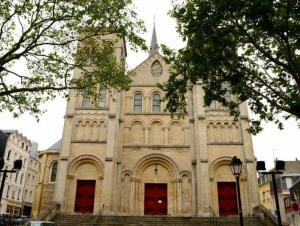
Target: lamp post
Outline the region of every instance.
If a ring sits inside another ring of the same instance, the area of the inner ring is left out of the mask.
[[[2,178],[0,190],[0,203],[1,205],[3,191],[6,177],[7,177],[7,173],[15,173],[21,169],[22,167],[22,161],[21,159],[15,160],[13,166],[14,164],[13,169],[9,170],[2,170],[2,169],[4,166],[4,160],[2,157],[0,160],[0,172],[2,172],[3,173]]]
[[[275,169],[271,171],[267,172],[266,173],[265,162],[263,161],[257,161],[256,169],[258,173],[265,174],[271,174],[272,178],[272,182],[274,191],[275,202],[276,206],[276,210],[278,221],[278,226],[282,226],[282,223],[280,210],[278,198],[277,189],[276,183],[275,174],[282,174],[285,169],[285,162],[280,160],[276,160],[275,165]]]
[[[243,219],[242,207],[241,202],[240,187],[240,183],[239,178],[241,173],[242,167],[243,162],[238,158],[235,156],[231,159],[230,165],[232,172],[236,179],[237,190],[238,198],[238,204],[240,220],[240,226],[244,226]]]

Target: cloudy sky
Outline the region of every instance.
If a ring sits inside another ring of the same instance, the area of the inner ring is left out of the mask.
[[[0,114],[0,129],[17,129],[30,139],[39,143],[39,150],[45,149],[61,138],[64,123],[63,118],[65,112],[66,104],[65,100],[61,99],[56,100],[46,103],[42,106],[48,111],[40,117],[39,123],[32,116],[25,114],[17,119],[12,118],[11,113],[5,112]],[[254,150],[258,160],[266,160],[268,168],[272,167],[272,161],[276,158],[284,160],[295,160],[297,157],[300,161],[300,132],[295,121],[291,120],[285,123],[286,129],[282,131],[278,130],[274,124],[266,124],[263,132],[253,138]],[[135,0],[136,10],[140,16],[145,21],[145,25],[148,31],[143,36],[149,46],[153,27],[154,18],[155,16],[157,36],[159,44],[165,44],[172,48],[178,49],[184,45],[176,31],[176,26],[175,21],[170,18],[167,13],[171,5],[169,0]],[[135,53],[128,48],[128,53],[127,62],[130,68],[133,68],[146,59],[149,53],[141,52]]]

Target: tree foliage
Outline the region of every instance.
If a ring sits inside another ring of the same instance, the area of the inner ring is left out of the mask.
[[[290,117],[300,119],[300,2],[295,0],[185,0],[175,2],[170,14],[176,19],[179,33],[187,43],[186,47],[176,52],[164,47],[168,62],[173,64],[174,71],[169,80],[163,87],[166,92],[166,98],[168,102],[167,109],[173,113],[177,111],[185,111],[186,100],[184,95],[188,82],[200,83],[205,91],[205,102],[208,106],[214,99],[229,108],[232,115],[239,116],[238,105],[242,102],[247,101],[250,108],[259,118],[252,119],[251,133],[258,133],[261,129],[260,125],[261,121],[273,121],[278,124],[279,128],[282,128],[282,117],[286,119]],[[223,96],[229,91],[239,99],[227,101]],[[227,88],[224,83],[231,84]]]
[[[137,35],[145,30],[143,24],[138,18],[133,9],[131,0],[73,0],[69,1],[63,0],[1,0],[0,7],[0,111],[9,110],[16,115],[28,110],[36,115],[41,112],[39,105],[47,100],[54,98],[59,93],[67,94],[67,89],[88,89],[96,94],[100,82],[101,87],[119,89],[127,88],[130,81],[130,75],[126,69],[124,63],[117,62],[115,55],[114,40],[108,41],[104,38],[111,34],[117,34],[119,38],[127,38],[134,48],[140,47],[145,48],[144,41]],[[81,71],[82,76],[75,79],[71,79],[75,68]]]

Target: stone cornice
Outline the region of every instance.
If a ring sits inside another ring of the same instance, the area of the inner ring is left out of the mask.
[[[190,145],[173,145],[165,144],[167,145],[161,144],[163,145],[142,144],[124,144],[123,147],[129,147],[146,148],[190,148]]]

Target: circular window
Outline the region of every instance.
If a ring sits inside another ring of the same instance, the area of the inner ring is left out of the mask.
[[[155,60],[151,66],[151,72],[152,76],[157,77],[161,75],[163,70],[162,67],[162,66],[159,61],[156,60],[156,62]]]

